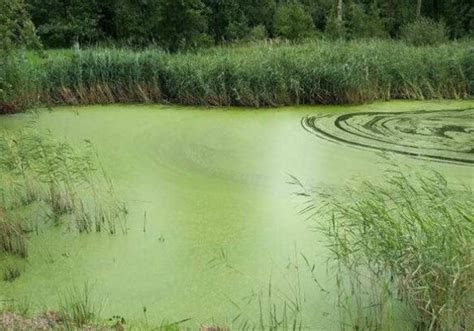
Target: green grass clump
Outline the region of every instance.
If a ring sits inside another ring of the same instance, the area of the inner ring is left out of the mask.
[[[22,257],[28,257],[28,251],[26,235],[21,221],[10,217],[3,211],[0,204],[0,252],[8,253],[14,255]]]
[[[3,280],[5,281],[12,282],[19,277],[20,277],[21,273],[21,272],[18,266],[11,264],[7,264],[3,269]]]
[[[319,40],[297,45],[281,43],[263,43],[241,47],[222,47],[190,53],[171,54],[160,50],[96,49],[80,50],[52,56],[45,60],[28,60],[13,62],[11,89],[15,90],[9,99],[0,100],[5,113],[16,105],[21,106],[37,104],[96,104],[126,102],[169,102],[191,105],[226,106],[230,105],[254,107],[305,104],[358,103],[381,99],[467,98],[472,96],[473,64],[472,50],[467,43],[452,42],[435,47],[431,46],[417,47],[394,41],[323,41]]]
[[[368,288],[379,293],[364,300],[353,299],[361,308],[354,324],[360,329],[385,329],[384,310],[390,302],[382,297],[388,294],[392,300],[400,299],[409,311],[413,311],[412,321],[413,328],[419,330],[471,330],[474,326],[474,250],[474,195],[470,189],[456,190],[450,187],[443,176],[434,172],[410,175],[397,171],[391,171],[385,183],[377,184],[365,182],[358,188],[347,187],[347,196],[339,197],[319,193],[315,199],[324,207],[318,207],[318,215],[328,218],[324,223],[319,219],[317,228],[325,234],[334,259],[339,266],[339,282],[348,281],[352,286],[349,296],[353,298],[362,295],[360,289]],[[367,319],[367,307],[377,307],[373,317],[377,320],[368,326]]]
[[[77,327],[90,327],[98,321],[102,309],[102,305],[94,300],[91,295],[92,291],[90,285],[86,283],[81,289],[73,288],[61,297],[61,303],[59,313],[61,320],[66,326]]]
[[[98,232],[107,232],[114,235],[120,228],[125,233],[125,216],[127,211],[123,203],[116,198],[112,183],[103,170],[90,142],[86,141],[84,148],[74,148],[70,145],[52,138],[50,134],[44,134],[30,129],[12,134],[6,132],[0,136],[0,251],[23,257],[27,257],[27,238],[26,233],[38,228],[38,220],[51,221],[56,225],[63,224],[81,233]]]

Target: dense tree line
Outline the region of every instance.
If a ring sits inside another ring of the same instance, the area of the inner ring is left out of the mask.
[[[474,10],[471,0],[25,0],[27,8],[39,36],[46,47],[68,47],[77,42],[84,44],[91,43],[106,42],[135,45],[147,45],[151,43],[173,50],[231,42],[237,40],[243,40],[279,37],[290,39],[300,39],[324,34],[333,38],[388,37],[398,37],[407,24],[421,18],[430,22],[440,22],[445,26],[446,34],[452,38],[461,38],[471,33],[474,26]]]

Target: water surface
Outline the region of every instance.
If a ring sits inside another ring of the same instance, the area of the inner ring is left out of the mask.
[[[93,284],[94,296],[105,302],[103,316],[121,315],[130,320],[147,320],[151,323],[192,319],[186,323],[191,326],[214,321],[228,325],[241,325],[242,321],[260,323],[259,301],[269,307],[269,301],[279,309],[300,302],[303,325],[312,329],[336,330],[338,317],[334,303],[334,281],[332,273],[326,270],[327,253],[319,235],[312,231],[304,215],[298,215],[305,200],[294,194],[295,188],[288,183],[291,175],[309,186],[339,188],[359,178],[381,181],[387,166],[382,151],[390,151],[391,162],[414,169],[435,168],[456,185],[474,185],[473,168],[473,102],[391,102],[351,107],[305,107],[257,110],[247,109],[212,109],[174,106],[121,105],[56,108],[52,111],[40,110],[36,113],[0,117],[0,129],[17,130],[28,125],[51,132],[58,138],[78,144],[85,139],[92,141],[121,198],[126,201],[130,211],[127,235],[87,234],[79,235],[60,228],[42,227],[41,234],[32,236],[28,263],[21,277],[12,283],[0,282],[0,299],[27,298],[36,310],[57,306],[60,293],[86,282]],[[314,282],[300,254],[316,265],[315,273],[324,292]]]

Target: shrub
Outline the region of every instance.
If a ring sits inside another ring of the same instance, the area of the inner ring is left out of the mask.
[[[443,43],[447,41],[447,37],[446,30],[444,24],[440,22],[436,22],[428,18],[421,18],[413,22],[408,24],[402,27],[401,32],[401,37],[409,43],[416,46],[435,45]]]

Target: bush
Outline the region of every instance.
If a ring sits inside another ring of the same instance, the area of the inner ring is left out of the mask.
[[[421,18],[416,21],[408,24],[401,28],[401,37],[408,42],[413,45],[418,46],[435,45],[443,43],[447,41],[447,37],[446,30],[444,24],[440,22],[436,22],[428,18]]]

